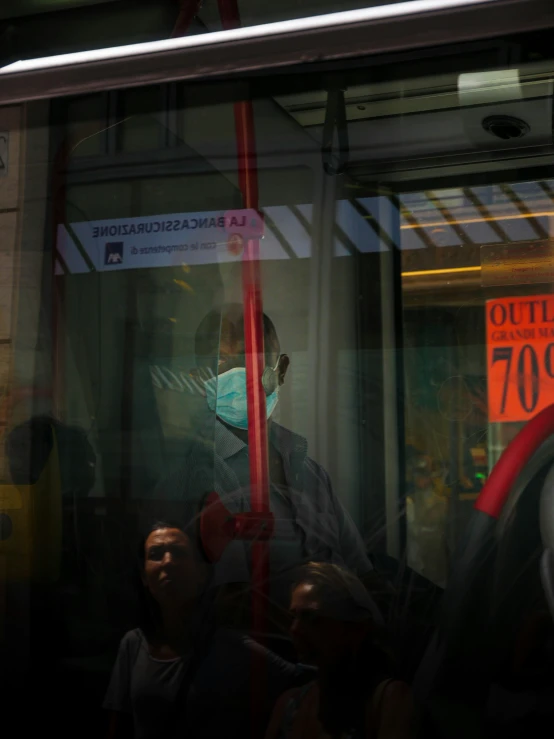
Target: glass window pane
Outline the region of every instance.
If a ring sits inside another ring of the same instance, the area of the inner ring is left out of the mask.
[[[337,715],[313,714],[318,736],[354,735],[353,726],[389,677],[413,677],[443,596],[450,597],[456,552],[474,528],[473,509],[503,450],[531,419],[554,402],[553,352],[551,123],[553,63],[548,51],[532,58],[538,37],[509,40],[519,70],[505,69],[506,41],[402,55],[264,74],[29,103],[0,110],[0,450],[0,672],[10,704],[39,685],[45,704],[72,706],[60,718],[62,735],[75,732],[75,715],[86,716],[95,737],[114,718],[117,738],[134,723],[136,736],[176,733],[184,726],[191,736],[244,736],[253,720],[265,726],[282,691],[317,681]],[[538,512],[539,490],[512,493],[509,512],[494,529],[499,553],[485,573],[493,582],[474,613],[490,620],[502,659],[512,659],[509,634],[544,597],[538,578],[542,544]],[[390,663],[374,622],[390,635],[399,665]],[[257,649],[245,634],[287,660],[286,664]],[[346,712],[338,687],[360,700]],[[408,700],[396,712],[409,720]]]

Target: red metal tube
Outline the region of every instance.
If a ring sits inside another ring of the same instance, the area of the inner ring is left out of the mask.
[[[265,393],[261,381],[265,363],[263,324],[263,308],[259,260],[259,239],[249,239],[244,248],[242,269],[248,416],[249,464],[250,473],[251,512],[261,514],[269,512],[269,482],[266,404]],[[258,184],[255,131],[252,101],[241,101],[234,104],[239,182],[243,198],[243,207],[258,210]],[[269,542],[261,539],[252,543],[252,629],[259,638],[266,634],[267,606],[269,591]],[[258,736],[260,732],[260,708],[265,702],[265,668],[261,657],[254,657],[252,676],[253,736]],[[241,27],[237,0],[217,0],[224,30]]]
[[[242,270],[248,412],[249,461],[251,497],[251,511],[255,513],[265,513],[269,511],[269,473],[268,469],[266,400],[261,380],[265,364],[263,325],[263,311],[259,259],[259,239],[249,239],[245,245]],[[251,101],[241,101],[234,104],[239,181],[244,207],[258,210],[258,182],[253,107]],[[268,542],[260,541],[253,544],[252,557],[253,617],[253,630],[262,635],[265,630],[267,592],[269,575],[269,563]],[[236,0],[219,0],[219,9],[224,30],[240,26],[240,18]]]
[[[525,425],[504,451],[491,473],[475,504],[476,509],[494,518],[498,518],[507,499],[518,477],[527,463],[545,440],[554,433],[554,404],[544,409]]]
[[[176,38],[185,36],[194,18],[199,12],[202,0],[182,0],[179,14],[171,35],[171,38]]]
[[[239,28],[241,25],[240,15],[237,0],[218,0],[219,11],[223,29],[228,30]]]

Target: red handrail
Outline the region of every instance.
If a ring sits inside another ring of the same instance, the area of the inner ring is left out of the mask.
[[[186,35],[193,20],[198,13],[202,4],[202,0],[182,0],[181,2],[179,14],[171,35],[171,38],[178,38]]]
[[[265,393],[261,382],[265,364],[263,325],[263,311],[259,259],[259,238],[249,238],[245,245],[242,271],[248,411],[248,427],[251,509],[253,513],[264,514],[269,512],[269,480],[267,446],[267,425]],[[241,101],[234,104],[239,181],[244,207],[258,210],[258,188],[256,146],[253,107],[251,101]],[[252,548],[253,630],[259,634],[265,633],[266,606],[269,572],[268,541],[256,541]],[[236,0],[219,0],[219,8],[223,26],[226,30],[240,26],[240,17]]]
[[[541,445],[550,435],[554,434],[554,403],[543,410],[527,423],[505,449],[492,471],[475,504],[476,509],[494,518],[498,518],[509,495],[522,471],[531,458]]]
[[[242,277],[245,343],[245,360],[247,384],[248,428],[251,512],[255,514],[269,514],[269,477],[268,460],[266,402],[262,379],[265,363],[263,323],[263,308],[259,259],[259,238],[250,238],[245,245],[242,266]],[[243,207],[258,210],[258,182],[255,131],[252,101],[238,101],[234,105],[239,183],[243,198]],[[265,537],[252,542],[252,627],[255,634],[262,637],[266,632],[266,618],[269,589],[269,542]],[[254,656],[252,679],[253,735],[258,736],[260,727],[260,709],[264,702],[265,682],[265,669],[261,656]],[[240,27],[241,23],[237,0],[217,0],[224,30]]]

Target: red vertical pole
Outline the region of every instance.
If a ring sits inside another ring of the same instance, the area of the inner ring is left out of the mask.
[[[202,0],[181,0],[179,15],[173,30],[171,34],[171,38],[176,38],[185,36],[193,20],[198,13],[202,4]]]
[[[243,256],[242,271],[248,411],[248,427],[251,509],[253,513],[269,513],[269,473],[268,468],[266,399],[262,384],[262,376],[265,364],[263,325],[263,309],[259,257],[259,239],[250,239],[246,242]],[[258,189],[255,150],[253,111],[251,102],[235,103],[235,113],[240,184],[246,208],[258,209]],[[265,609],[269,571],[268,541],[258,541],[253,544],[252,554],[253,582],[253,630],[262,635],[265,629]]]
[[[65,285],[66,275],[56,276],[56,262],[58,258],[58,225],[65,223],[66,213],[66,172],[70,156],[70,140],[65,138],[55,155],[51,180],[53,209],[52,210],[52,286],[52,411],[54,416],[59,418],[63,407],[62,393],[64,389],[65,357],[65,343],[66,339],[65,324]]]
[[[267,437],[266,397],[261,381],[265,363],[263,320],[263,309],[259,257],[259,239],[249,239],[245,245],[242,266],[242,273],[248,413],[248,428],[251,511],[262,515],[269,512],[269,481]],[[258,210],[258,180],[253,106],[251,101],[241,101],[234,104],[239,181],[244,207]],[[262,637],[266,630],[266,613],[269,583],[269,542],[260,540],[252,544],[252,627],[255,634]],[[259,657],[254,659],[252,700],[254,713],[264,704],[265,683],[264,678],[264,666]],[[218,0],[221,21],[225,30],[240,27],[240,18],[237,0]],[[253,715],[253,731],[256,736],[260,728],[258,717]]]

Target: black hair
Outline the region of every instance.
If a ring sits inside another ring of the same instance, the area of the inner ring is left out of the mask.
[[[309,563],[299,569],[295,587],[307,583],[313,585],[316,597],[320,598],[323,614],[344,622],[367,622],[369,627],[368,633],[355,656],[347,655],[330,670],[320,675],[320,702],[319,717],[326,732],[334,738],[354,729],[360,736],[365,734],[367,700],[372,696],[380,683],[394,676],[395,668],[391,654],[385,647],[385,639],[381,628],[375,624],[372,604],[373,598],[362,581],[353,574],[336,565],[328,563]]]
[[[210,357],[216,357],[219,352],[220,340],[224,336],[236,344],[244,341],[244,318],[243,305],[236,303],[228,303],[213,309],[203,318],[197,329],[195,337],[195,353],[197,361]],[[280,345],[276,329],[270,318],[264,312],[263,317],[264,340],[266,355],[279,354]]]
[[[310,562],[298,568],[293,589],[302,584],[308,584],[312,586],[315,594],[320,602],[320,611],[327,616],[341,621],[352,622],[358,622],[367,621],[373,624],[380,615],[377,607],[367,588],[358,577],[346,569],[335,564],[324,562]]]
[[[142,631],[148,641],[153,640],[158,633],[161,625],[161,611],[159,605],[152,596],[143,581],[146,553],[145,554],[146,542],[151,534],[162,529],[177,529],[186,535],[193,548],[199,567],[207,567],[208,563],[203,550],[200,538],[198,522],[198,516],[196,515],[191,518],[185,519],[187,523],[177,520],[155,520],[145,526],[138,542],[137,549],[137,564],[135,577],[138,597],[138,626]]]
[[[199,562],[206,562],[206,560],[200,538],[196,519],[191,522],[185,524],[174,519],[170,520],[159,519],[148,524],[141,535],[138,545],[137,552],[140,565],[143,570],[145,562],[145,548],[148,537],[154,532],[164,529],[175,529],[180,531],[186,535],[192,546],[195,554]]]

